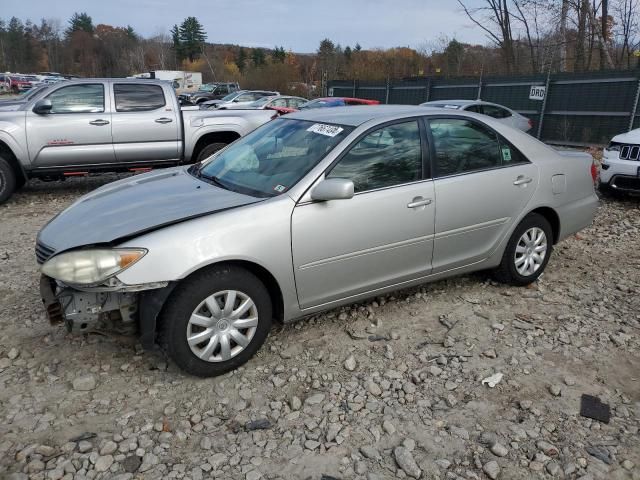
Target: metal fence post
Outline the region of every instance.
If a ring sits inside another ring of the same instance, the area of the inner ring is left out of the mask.
[[[390,80],[387,76],[386,87],[385,104],[389,104],[390,85]]]
[[[356,98],[356,81],[354,78],[353,83],[352,94],[352,98]]]
[[[536,138],[540,140],[542,131],[544,117],[547,101],[550,91],[550,70],[546,80],[545,91],[545,95],[543,100],[540,114],[537,134]]]
[[[478,87],[477,100],[479,100],[481,99],[482,85],[482,78],[481,76],[479,80]]]
[[[640,78],[639,76],[636,92],[635,99],[631,113],[631,114],[628,131],[634,130],[633,129],[636,114],[637,113],[640,96]]]
[[[432,80],[431,77],[428,77],[427,79],[426,92],[426,97],[425,102],[426,102],[430,101],[431,87]]]

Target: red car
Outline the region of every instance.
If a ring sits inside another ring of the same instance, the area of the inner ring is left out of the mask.
[[[0,83],[4,83],[7,90],[16,93],[22,92],[31,89],[32,85],[29,81],[19,76],[2,74],[4,75],[0,75]]]
[[[346,97],[325,97],[312,100],[300,106],[298,110],[302,110],[318,108],[336,107],[343,106],[372,105],[377,105],[381,103],[376,100],[363,99]],[[297,111],[296,109],[283,107],[267,107],[277,111],[281,115]]]

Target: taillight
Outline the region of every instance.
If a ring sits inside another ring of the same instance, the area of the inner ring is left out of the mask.
[[[597,172],[597,167],[594,161],[593,160],[590,169],[592,178],[594,183],[596,182],[597,178],[598,170]]]
[[[533,128],[533,121],[530,119],[528,119],[528,124],[530,129]]]

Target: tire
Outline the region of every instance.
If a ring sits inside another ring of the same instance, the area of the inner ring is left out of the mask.
[[[18,185],[18,180],[12,167],[4,158],[0,157],[0,204],[4,203],[5,201],[9,199],[16,189]]]
[[[230,266],[216,266],[193,275],[181,283],[167,300],[160,318],[159,339],[160,346],[181,369],[190,374],[200,377],[214,377],[235,369],[247,362],[260,348],[268,336],[272,320],[272,303],[266,287],[256,276],[244,269]],[[232,312],[238,312],[236,320],[225,311],[225,305],[232,297],[229,292],[234,292]],[[190,345],[187,339],[189,335],[195,341],[202,339],[200,343]],[[219,310],[216,315],[208,306],[216,304]],[[251,303],[246,311],[241,313],[241,306],[248,305],[247,298]],[[233,323],[250,326],[245,328],[234,328]],[[222,348],[226,344],[229,349]],[[192,323],[193,318],[197,323]]]
[[[502,283],[518,286],[525,286],[534,282],[542,275],[551,255],[553,248],[553,238],[552,229],[545,217],[536,213],[530,213],[517,226],[508,242],[500,265],[494,272],[494,278]],[[538,263],[541,252],[534,252],[528,249],[539,248],[545,245],[544,255]],[[531,245],[525,244],[532,238]],[[538,260],[533,254],[537,253]]]
[[[196,160],[198,162],[202,161],[206,159],[218,151],[227,146],[227,144],[222,142],[217,142],[210,144],[206,145],[199,153]]]
[[[602,194],[603,197],[614,198],[620,198],[624,195],[623,194],[610,187],[611,186],[607,183],[599,183],[598,187],[598,191]]]

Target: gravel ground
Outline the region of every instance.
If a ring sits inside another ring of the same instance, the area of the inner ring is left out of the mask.
[[[40,303],[33,247],[37,230],[53,215],[83,193],[117,177],[111,175],[51,183],[32,182],[0,209],[0,478],[21,479],[165,478],[276,479],[357,479],[412,478],[435,479],[527,479],[531,478],[640,479],[640,202],[636,199],[602,202],[595,225],[557,246],[545,275],[531,288],[504,287],[479,274],[430,284],[323,314],[294,324],[275,327],[261,352],[241,370],[215,379],[203,380],[185,376],[158,352],[143,352],[133,338],[108,333],[74,337],[47,323]],[[609,425],[579,416],[581,394],[595,395],[612,408]],[[497,372],[504,376],[492,389],[481,381]]]

